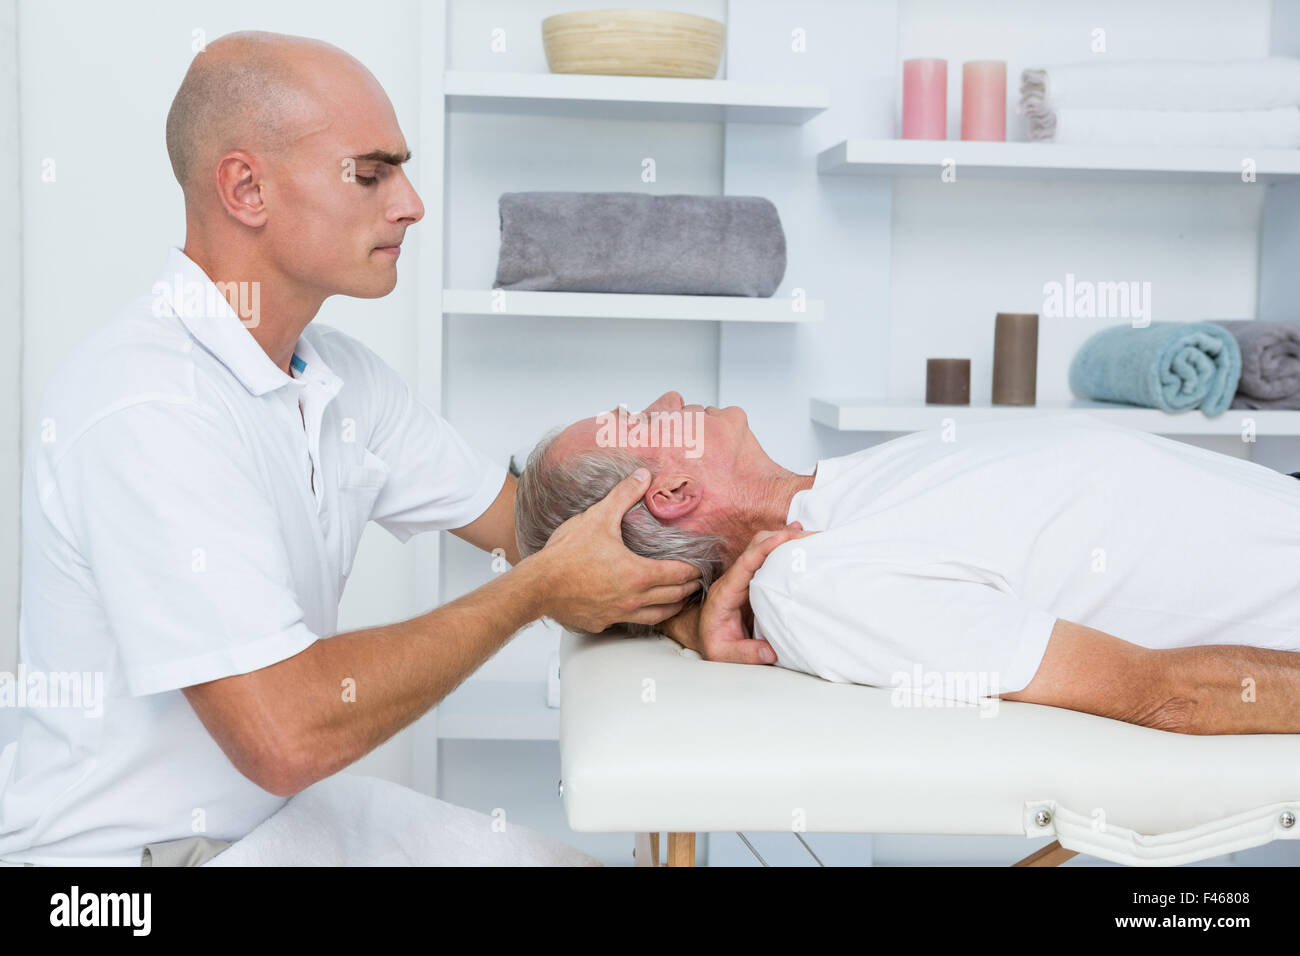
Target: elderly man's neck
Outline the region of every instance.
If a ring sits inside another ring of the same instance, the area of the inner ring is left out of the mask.
[[[775,474],[762,476],[746,483],[738,498],[736,508],[717,532],[727,539],[723,551],[724,565],[729,567],[747,547],[755,534],[761,531],[776,531],[786,526],[792,498],[799,491],[812,488],[816,475],[801,475],[783,470]]]

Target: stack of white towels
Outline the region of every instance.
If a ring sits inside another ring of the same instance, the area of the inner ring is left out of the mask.
[[[1233,61],[1103,60],[1023,70],[1018,113],[1027,120],[1029,140],[1076,144],[1133,144],[1287,149],[1300,147],[1300,60],[1288,57]]]

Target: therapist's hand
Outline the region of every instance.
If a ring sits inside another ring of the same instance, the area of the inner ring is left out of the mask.
[[[748,603],[750,581],[774,548],[788,541],[818,532],[803,531],[800,522],[794,522],[779,531],[760,531],[726,572],[710,587],[699,615],[698,630],[699,646],[695,648],[706,660],[754,664],[772,664],[778,659],[768,641],[751,639],[753,616]]]
[[[656,625],[681,611],[688,597],[701,587],[698,569],[686,562],[649,559],[632,553],[623,543],[621,525],[624,515],[642,499],[649,480],[648,474],[639,480],[635,474],[617,483],[605,498],[559,525],[545,547],[522,562],[545,562],[543,613],[567,628],[599,633],[617,622]]]

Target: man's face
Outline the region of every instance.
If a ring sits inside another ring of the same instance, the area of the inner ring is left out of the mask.
[[[678,392],[670,390],[641,411],[648,432],[635,433],[632,416],[627,414],[625,429],[618,429],[618,408],[575,422],[556,437],[548,451],[556,462],[572,455],[614,447],[655,462],[655,477],[646,497],[647,506],[660,519],[689,527],[701,525],[729,501],[730,491],[746,468],[767,459],[749,427],[745,411],[736,405],[722,408],[685,403]],[[656,416],[660,424],[658,436],[678,436],[665,444],[643,444],[645,434],[655,435]],[[624,444],[611,444],[610,438],[620,439],[626,436]]]
[[[423,205],[399,163],[409,152],[388,98],[374,78],[345,64],[325,61],[311,69],[312,95],[319,108],[303,128],[305,133],[268,162],[267,187],[272,190],[266,238],[277,266],[283,273],[322,293],[371,298],[386,295],[396,285],[398,252],[408,227],[423,218]]]

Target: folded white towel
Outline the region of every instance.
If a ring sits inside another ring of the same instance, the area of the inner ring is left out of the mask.
[[[383,779],[343,772],[316,783],[290,799],[280,810],[204,866],[597,866],[601,863],[587,854],[517,824],[441,801]]]
[[[1126,144],[1131,145],[1203,146],[1249,149],[1291,149],[1300,147],[1300,107],[1285,107],[1268,110],[1232,111],[1176,111],[1109,109],[1060,109],[1055,115],[1054,136],[1039,138],[1065,144],[1096,145]]]
[[[1022,71],[1018,114],[1028,120],[1030,139],[1051,139],[1058,110],[1108,108],[1138,110],[1183,110],[1188,111],[1261,110],[1300,105],[1300,59],[1289,57],[1272,57],[1254,60],[1196,61],[1154,60],[1095,60]]]

